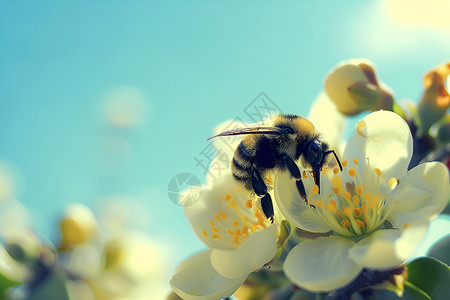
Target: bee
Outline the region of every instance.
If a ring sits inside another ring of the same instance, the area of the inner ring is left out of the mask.
[[[248,191],[252,191],[261,198],[261,208],[265,216],[273,222],[274,213],[272,200],[266,183],[263,179],[270,170],[288,171],[295,180],[296,187],[302,199],[308,204],[307,196],[302,179],[302,175],[296,163],[301,158],[301,164],[307,169],[311,170],[315,183],[319,188],[320,194],[320,172],[327,161],[327,156],[333,154],[342,172],[342,166],[334,150],[330,150],[328,144],[320,138],[320,134],[309,120],[298,115],[286,114],[276,114],[269,120],[273,125],[269,127],[259,127],[239,128],[221,133],[208,139],[224,136],[241,135],[246,135],[239,144],[235,150],[231,165],[233,178],[242,183]]]

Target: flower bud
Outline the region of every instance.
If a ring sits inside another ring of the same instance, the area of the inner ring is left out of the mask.
[[[445,86],[445,82],[450,74],[450,63],[440,66],[434,70],[425,75],[424,82],[425,91],[418,105],[418,113],[421,124],[420,123],[420,128],[423,133],[427,133],[432,124],[446,114],[450,104],[450,97],[448,87]]]
[[[81,204],[73,204],[67,209],[66,216],[60,223],[62,239],[59,249],[60,251],[64,251],[69,249],[74,245],[86,242],[94,237],[97,232],[97,223],[94,215],[91,210],[87,207]]]
[[[381,87],[376,78],[376,75],[372,63],[366,60],[359,59],[357,60],[351,60],[340,64],[333,70],[329,73],[325,80],[324,85],[325,90],[329,97],[336,105],[339,111],[344,114],[349,116],[358,114],[366,110],[373,111],[383,109],[392,110],[393,104],[393,98],[391,93],[387,87]]]

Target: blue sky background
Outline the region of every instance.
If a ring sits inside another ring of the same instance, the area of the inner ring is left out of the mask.
[[[146,2],[142,1],[12,2],[1,1],[0,9],[0,159],[16,165],[16,196],[31,212],[38,231],[53,240],[58,234],[57,222],[67,203],[81,202],[95,208],[105,195],[123,195],[134,198],[129,207],[130,214],[137,214],[136,221],[156,240],[167,243],[173,251],[173,265],[204,246],[196,238],[184,218],[182,209],[170,202],[167,193],[167,184],[173,176],[182,172],[190,172],[202,179],[203,170],[195,166],[194,158],[204,147],[215,126],[224,121],[242,115],[243,110],[260,92],[264,92],[284,111],[307,116],[312,101],[322,89],[323,80],[328,71],[340,61],[352,58],[368,58],[377,66],[379,77],[393,89],[397,99],[417,99],[421,96],[423,74],[437,64],[450,60],[450,38],[448,21],[415,13],[398,14],[418,5],[414,0],[410,6],[395,10],[389,1],[279,1],[277,5],[266,1],[189,1]],[[142,121],[120,128],[114,125],[114,119],[121,116],[105,117],[115,96],[124,91],[137,99],[127,114]]]

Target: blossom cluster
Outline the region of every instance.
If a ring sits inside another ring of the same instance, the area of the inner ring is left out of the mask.
[[[423,238],[431,221],[443,211],[449,200],[449,165],[450,119],[448,113],[450,98],[446,79],[450,73],[450,63],[440,66],[428,73],[424,80],[424,93],[417,106],[410,103],[403,104],[396,102],[392,91],[378,79],[372,63],[366,60],[352,60],[340,64],[327,75],[324,84],[324,91],[314,105],[309,118],[327,141],[337,152],[342,165],[342,171],[333,159],[320,172],[320,191],[310,171],[299,162],[308,203],[300,195],[290,173],[283,171],[274,172],[267,180],[275,208],[275,222],[271,222],[263,215],[257,195],[234,179],[230,171],[205,186],[199,200],[184,209],[186,217],[199,239],[206,245],[208,249],[194,255],[179,265],[170,282],[172,290],[183,299],[216,299],[228,297],[234,293],[242,299],[256,299],[258,294],[256,282],[264,282],[261,297],[265,296],[269,299],[287,299],[297,290],[318,293],[327,293],[351,287],[365,272],[392,271],[386,279],[390,282],[399,274],[406,278],[403,266]],[[354,116],[361,113],[365,114],[346,141],[342,141],[343,123],[347,116]],[[278,298],[276,288],[291,283],[284,296]],[[281,277],[280,285],[270,286]],[[372,281],[368,286],[381,283]]]

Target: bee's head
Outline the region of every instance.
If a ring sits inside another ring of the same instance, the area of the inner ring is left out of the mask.
[[[308,143],[306,145],[307,149],[306,154],[306,160],[310,165],[312,169],[315,183],[319,188],[320,193],[320,172],[322,168],[325,163],[325,157],[328,152],[328,144],[324,143],[317,139],[313,139]]]

